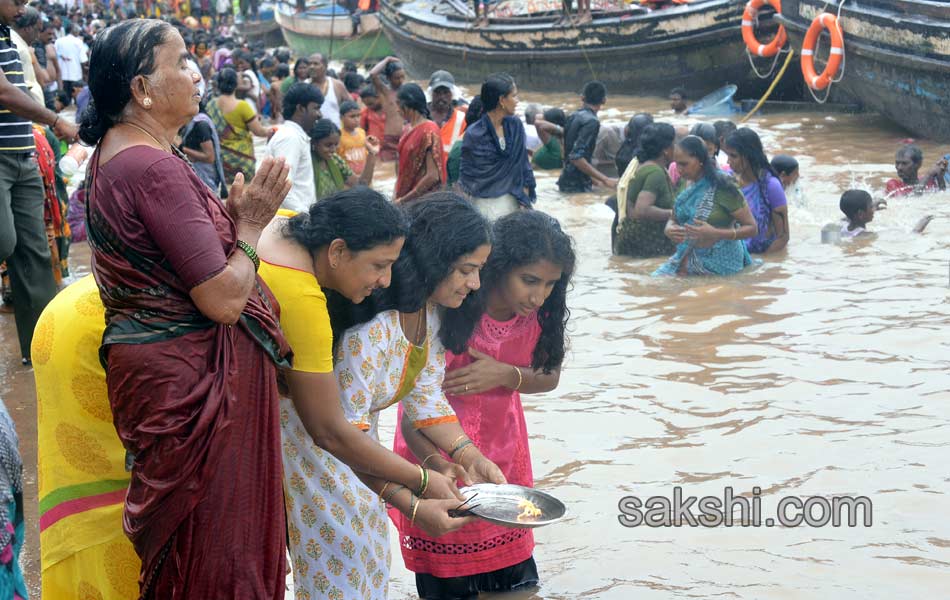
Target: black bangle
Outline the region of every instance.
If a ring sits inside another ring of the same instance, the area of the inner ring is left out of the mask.
[[[55,130],[56,125],[60,119],[60,115],[57,114],[53,124],[52,123],[51,128]]]
[[[242,240],[237,240],[236,244],[239,249],[243,251],[252,262],[254,264],[255,272],[259,271],[260,264],[260,260],[254,248]]]

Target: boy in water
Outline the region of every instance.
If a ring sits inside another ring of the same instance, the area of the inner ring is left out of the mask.
[[[842,222],[841,233],[841,238],[853,238],[870,234],[866,228],[867,224],[873,221],[876,210],[887,206],[885,201],[874,201],[872,197],[866,190],[848,190],[841,196],[839,207],[846,217]],[[933,215],[927,215],[916,224],[912,231],[921,234],[933,218]]]
[[[866,225],[872,221],[874,217],[876,206],[871,195],[863,190],[848,190],[840,197],[839,207],[846,217],[842,222],[841,233],[841,238],[852,238],[867,234]]]

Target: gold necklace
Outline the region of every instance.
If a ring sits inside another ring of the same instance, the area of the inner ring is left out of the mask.
[[[145,129],[133,123],[129,122],[123,122],[123,124],[130,126],[144,133],[154,141],[165,151],[171,153],[171,149],[170,146],[167,147],[153,135]]]
[[[406,326],[407,318],[401,316],[403,331],[409,341],[412,345],[418,346],[424,342],[424,333],[426,310],[424,306],[418,314],[413,338],[409,338]]]

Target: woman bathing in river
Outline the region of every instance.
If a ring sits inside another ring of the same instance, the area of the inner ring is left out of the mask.
[[[667,236],[677,245],[676,253],[653,275],[728,275],[737,273],[753,262],[742,240],[755,236],[758,228],[741,192],[731,180],[723,174],[708,153],[705,143],[697,136],[688,136],[678,143],[675,150],[675,158],[686,186],[676,198],[673,215],[666,227]]]
[[[729,135],[722,146],[728,157],[729,165],[737,176],[744,196],[758,226],[758,232],[745,241],[749,252],[763,254],[778,252],[786,247],[790,237],[786,196],[781,181],[773,170],[765,153],[759,136],[751,128],[741,128]]]

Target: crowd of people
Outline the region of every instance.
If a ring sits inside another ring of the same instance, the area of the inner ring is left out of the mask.
[[[0,0],[0,193],[0,259],[4,259],[23,361],[35,369],[39,414],[40,532],[43,594],[51,598],[283,598],[288,552],[298,598],[386,598],[389,568],[389,519],[398,528],[402,555],[423,599],[462,598],[535,586],[539,579],[530,529],[504,529],[464,515],[458,484],[484,482],[534,485],[521,395],[555,390],[566,349],[567,295],[576,264],[573,242],[556,220],[537,209],[535,170],[560,171],[556,187],[565,194],[601,191],[616,214],[610,233],[613,254],[638,258],[667,257],[654,276],[733,275],[753,264],[755,255],[780,253],[791,239],[787,195],[799,182],[799,163],[789,155],[767,156],[758,133],[725,120],[681,128],[638,113],[622,128],[600,125],[609,90],[598,80],[584,84],[576,111],[530,105],[520,117],[517,82],[504,72],[487,77],[476,96],[466,101],[450,72],[436,71],[425,88],[408,80],[403,63],[390,56],[362,74],[352,63],[335,73],[322,53],[302,57],[244,44],[210,22],[125,18],[120,9],[88,13]],[[5,412],[0,427],[5,484],[0,514],[0,588],[27,597],[16,558],[23,543],[22,482],[15,433]],[[897,177],[886,185],[890,198],[947,188],[947,156],[923,174],[921,149],[909,142],[896,152]],[[884,201],[851,189],[841,197],[842,237],[861,236]],[[89,239],[93,273],[56,293],[68,270],[68,242]],[[399,425],[392,451],[379,444],[379,413],[395,409]],[[396,185],[388,197],[370,188],[380,163],[395,163]],[[670,95],[674,113],[686,110],[687,92],[679,88]],[[85,148],[94,149],[84,175],[64,166],[85,161]]]

